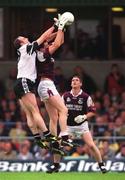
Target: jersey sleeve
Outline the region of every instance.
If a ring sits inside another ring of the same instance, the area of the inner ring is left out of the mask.
[[[46,60],[44,56],[43,52],[39,51],[37,51],[37,57],[38,61],[43,62]]]
[[[88,112],[96,112],[96,108],[94,103],[91,97],[89,96],[87,100],[87,104]]]
[[[27,54],[32,55],[33,53],[34,52],[39,49],[39,46],[37,42],[36,41],[32,42],[32,43],[27,45]]]

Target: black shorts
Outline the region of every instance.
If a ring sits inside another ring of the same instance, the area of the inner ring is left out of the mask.
[[[24,95],[30,92],[35,93],[35,83],[32,81],[26,78],[21,78],[17,79],[14,85],[14,91],[17,98],[19,99]]]

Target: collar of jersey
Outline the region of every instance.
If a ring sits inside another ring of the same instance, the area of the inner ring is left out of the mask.
[[[70,92],[74,98],[75,97],[76,97],[82,94],[82,88],[79,93],[76,95],[73,94],[72,89]]]

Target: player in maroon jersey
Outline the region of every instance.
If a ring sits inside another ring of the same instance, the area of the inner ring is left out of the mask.
[[[67,19],[63,19],[62,21],[60,17],[60,22],[60,23],[58,27],[58,31],[56,33],[52,33],[48,39],[44,42],[43,47],[40,48],[40,51],[37,51],[37,60],[38,58],[37,65],[37,70],[38,76],[40,80],[38,87],[38,93],[42,101],[44,101],[46,109],[49,115],[50,121],[50,130],[52,134],[57,135],[57,127],[53,126],[53,122],[55,124],[57,124],[57,120],[59,120],[60,130],[61,128],[60,136],[62,140],[61,144],[64,145],[68,145],[72,147],[74,147],[73,146],[72,142],[70,142],[67,129],[67,116],[68,110],[63,101],[54,84],[54,60],[52,56],[55,51],[64,43],[64,32],[63,30],[67,22]],[[50,43],[50,40],[54,42]]]
[[[66,105],[68,109],[68,120],[67,118],[68,132],[72,135],[81,135],[86,144],[88,145],[95,159],[98,163],[99,167],[102,172],[102,173],[106,173],[107,171],[102,159],[99,149],[97,147],[94,142],[88,126],[88,123],[89,119],[96,115],[96,109],[91,97],[81,89],[82,84],[82,80],[78,76],[74,76],[71,81],[71,87],[72,87],[71,91],[64,93],[63,98]],[[50,168],[48,172],[50,173],[59,171],[59,158],[58,161],[54,161],[54,165]],[[54,124],[51,126],[54,127]]]

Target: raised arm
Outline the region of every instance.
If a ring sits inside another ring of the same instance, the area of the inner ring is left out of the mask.
[[[57,33],[57,32],[51,34],[50,35],[47,40],[47,42],[53,41],[56,37]]]
[[[49,53],[52,54],[64,43],[64,32],[62,30],[58,30],[57,33],[56,37],[53,43],[51,43],[53,44],[49,46]]]
[[[56,34],[53,34],[51,37],[51,33],[52,34],[54,30],[57,30],[60,22],[60,18],[61,16],[62,15],[58,14],[58,18],[54,18],[54,22],[55,21],[52,27],[50,28],[46,31],[36,40],[38,44],[39,45],[43,43],[43,42],[48,40],[49,42],[51,39],[52,38],[53,40],[56,36]],[[50,38],[50,40],[48,39]]]
[[[68,21],[68,18],[61,16],[59,19],[58,29],[56,37],[52,45],[49,46],[49,53],[52,54],[64,43],[64,30],[65,26]]]
[[[53,25],[51,28],[50,28],[41,35],[36,41],[38,44],[39,46],[41,44],[48,39],[53,32],[55,28]]]

